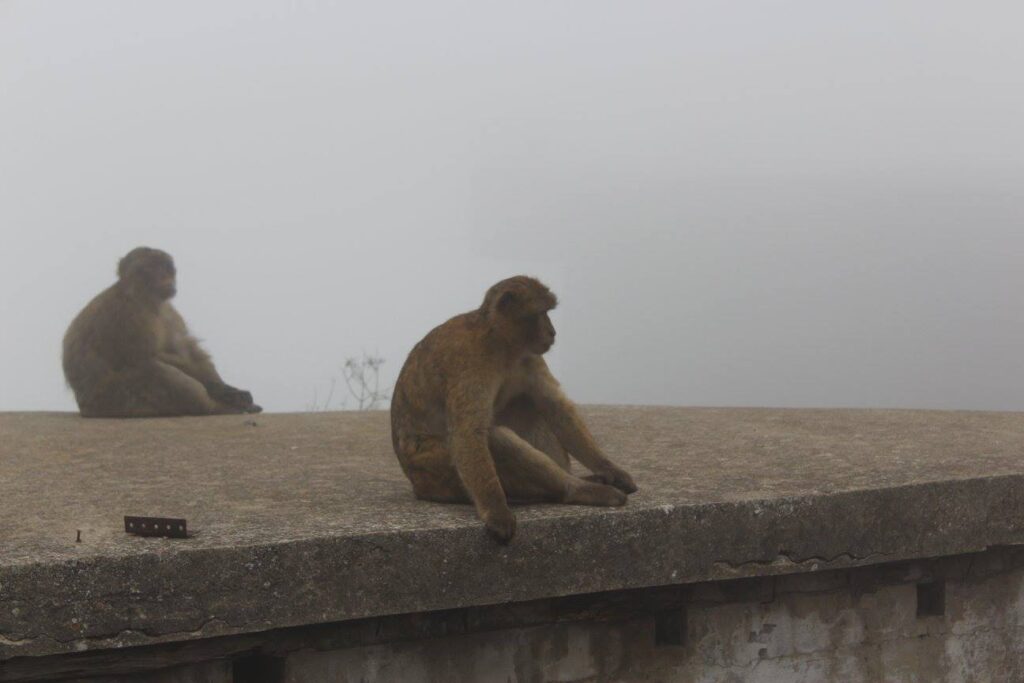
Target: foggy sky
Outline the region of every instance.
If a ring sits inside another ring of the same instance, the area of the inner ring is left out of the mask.
[[[1024,8],[1012,2],[459,2],[301,3],[222,1],[160,3],[5,0],[0,15],[0,410],[75,409],[60,372],[60,337],[77,310],[113,280],[117,258],[139,244],[167,249],[179,264],[178,307],[231,383],[248,388],[268,411],[302,411],[347,358],[367,350],[387,358],[385,381],[391,384],[409,348],[438,322],[478,305],[490,283],[518,272],[540,276],[559,294],[558,341],[549,359],[570,395],[583,402],[700,405],[867,406],[1024,410],[1024,43],[1019,38]]]

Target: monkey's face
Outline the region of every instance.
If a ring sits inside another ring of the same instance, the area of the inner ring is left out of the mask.
[[[527,343],[527,347],[530,352],[537,355],[541,355],[547,352],[554,344],[556,332],[547,311],[529,316],[524,321]]]
[[[155,249],[141,248],[132,252],[122,261],[119,271],[123,279],[130,283],[133,287],[149,293],[155,297],[162,300],[170,299],[176,295],[176,271],[172,258],[165,252]]]
[[[168,269],[164,268],[154,274],[153,284],[152,287],[154,292],[162,298],[167,299],[173,298],[177,294],[176,285],[176,273],[172,263]]]
[[[513,348],[537,355],[545,354],[555,342],[555,330],[548,313],[557,305],[557,299],[544,285],[535,279],[524,276],[517,276],[502,281],[491,287],[485,296],[482,309],[492,322],[494,329],[510,343]]]

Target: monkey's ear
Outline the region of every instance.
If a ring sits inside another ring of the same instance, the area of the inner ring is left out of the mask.
[[[518,296],[512,291],[505,291],[500,295],[496,304],[497,310],[502,313],[507,313],[513,309],[518,302]]]

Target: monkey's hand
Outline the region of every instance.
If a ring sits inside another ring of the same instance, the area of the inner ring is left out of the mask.
[[[233,390],[216,397],[221,401],[244,408],[253,407],[253,399],[250,391],[244,390]]]
[[[507,544],[515,534],[516,528],[516,518],[507,506],[504,508],[484,513],[482,517],[487,529],[488,534],[502,545]]]
[[[613,468],[602,472],[583,477],[585,480],[610,485],[628,494],[636,492],[638,488],[631,476],[623,470],[617,468]]]
[[[250,391],[238,389],[230,385],[218,383],[210,383],[206,385],[208,394],[216,400],[227,405],[243,409],[247,412],[259,412],[258,410],[254,411],[248,409],[254,406],[252,395]]]
[[[246,390],[242,390],[223,383],[211,383],[206,385],[207,393],[218,402],[227,408],[227,412],[242,413],[257,413],[262,412],[262,407],[254,403],[251,393]]]

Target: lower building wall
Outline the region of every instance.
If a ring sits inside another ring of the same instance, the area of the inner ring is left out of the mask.
[[[968,682],[987,683],[1024,681],[1024,572],[1018,570],[985,578],[887,585],[860,594],[856,586],[828,584],[844,579],[844,575],[779,577],[766,598],[724,603],[710,583],[684,611],[685,617],[652,616],[614,623],[575,623],[506,630],[424,641],[379,645],[327,652],[299,652],[286,658],[285,679],[289,683],[333,682],[340,683],[472,681],[554,682],[615,681],[698,683],[791,683]],[[925,610],[942,614],[918,615],[920,596]],[[935,599],[944,585],[944,606]]]
[[[233,667],[232,662],[224,660],[171,667],[157,671],[127,676],[106,676],[70,679],[62,679],[68,683],[234,683]]]
[[[998,548],[977,554],[809,573],[769,576],[581,596],[544,601],[326,624],[175,645],[97,652],[7,663],[0,669],[0,681],[80,681],[84,683],[460,683],[464,682],[867,683],[1016,683],[1024,680],[1024,548]]]

